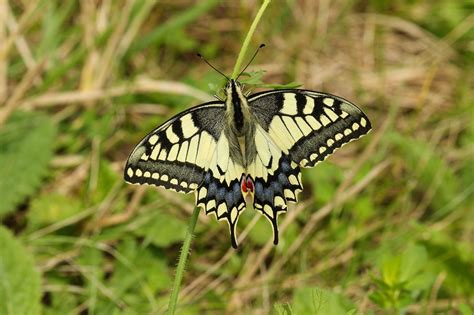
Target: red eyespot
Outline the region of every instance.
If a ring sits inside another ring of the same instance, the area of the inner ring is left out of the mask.
[[[246,187],[249,191],[253,193],[254,191],[254,186],[252,178],[249,176],[247,176],[246,183]]]
[[[246,193],[247,191],[247,185],[246,180],[244,176],[242,176],[241,183],[241,188],[242,192]]]
[[[246,176],[242,176],[241,183],[241,188],[243,193],[252,192],[253,194],[254,190],[254,184],[252,179],[250,176],[244,177]]]

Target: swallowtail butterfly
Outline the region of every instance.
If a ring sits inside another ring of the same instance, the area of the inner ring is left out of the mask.
[[[287,211],[287,202],[296,202],[298,193],[302,188],[300,167],[313,167],[343,145],[366,134],[372,128],[369,119],[358,107],[343,98],[329,94],[307,90],[293,89],[266,91],[247,96],[243,93],[241,83],[230,78],[225,88],[226,100],[209,102],[189,109],[173,117],[147,135],[135,148],[127,160],[123,176],[128,183],[153,185],[185,193],[195,193],[197,205],[209,213],[215,214],[218,220],[225,220],[229,224],[232,247],[237,248],[236,226],[240,213],[250,204],[271,222],[274,234],[274,244],[278,244],[278,214]]]

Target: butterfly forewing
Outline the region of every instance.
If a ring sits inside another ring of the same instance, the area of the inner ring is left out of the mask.
[[[343,145],[366,134],[371,128],[370,122],[364,113],[353,104],[339,97],[328,94],[304,90],[280,90],[260,93],[249,97],[249,105],[253,114],[260,125],[284,153],[289,155],[292,161],[303,167],[311,167],[325,158]]]
[[[218,101],[195,107],[174,117],[149,134],[135,147],[127,161],[124,177],[127,182],[134,184],[150,184],[187,193],[196,189],[203,179],[208,167],[208,156],[212,155],[217,140],[223,129],[223,120],[209,121],[209,117],[224,117],[225,113],[224,105]]]
[[[228,221],[232,237],[232,245],[237,246],[235,238],[235,228],[239,214],[246,206],[240,188],[240,179],[243,173],[242,167],[230,159],[228,142],[224,133],[225,107],[222,102],[211,102],[193,108],[174,117],[146,136],[136,147],[131,154],[126,164],[124,177],[127,182],[134,184],[150,184],[185,193],[196,192],[196,205],[203,208],[207,214],[214,213],[219,220],[224,219]]]

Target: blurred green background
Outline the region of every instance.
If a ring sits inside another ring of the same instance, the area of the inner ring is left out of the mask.
[[[358,104],[371,119],[374,129],[368,136],[343,148],[321,165],[303,171],[304,191],[299,202],[280,218],[281,244],[274,248],[269,224],[251,209],[244,212],[237,230],[244,237],[237,252],[230,247],[227,225],[201,213],[180,296],[178,314],[472,314],[474,309],[474,110],[472,97],[474,54],[474,2],[445,0],[272,0],[262,19],[250,46],[266,45],[249,69],[255,81],[274,84],[299,83],[305,88],[338,94]],[[257,0],[226,1],[210,0],[120,0],[116,1],[0,0],[0,231],[0,314],[162,314],[166,308],[179,250],[195,198],[151,187],[126,186],[121,176],[127,155],[144,135],[175,113],[207,100],[223,85],[224,79],[195,56],[198,51],[226,74],[231,72],[243,39],[261,3]]]

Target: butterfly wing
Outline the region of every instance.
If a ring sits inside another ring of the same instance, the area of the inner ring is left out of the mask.
[[[150,133],[135,147],[127,161],[124,173],[124,178],[128,183],[154,185],[185,193],[195,192],[197,205],[203,208],[207,214],[214,213],[220,221],[224,219],[228,221],[231,232],[232,245],[236,248],[235,228],[240,212],[246,207],[240,188],[240,179],[243,172],[242,167],[238,165],[230,158],[228,142],[224,132],[225,114],[225,105],[221,102],[211,102],[190,109],[172,118]]]
[[[288,201],[296,202],[297,198],[297,193],[302,190],[300,167],[312,167],[317,163],[321,161],[345,144],[364,135],[371,129],[371,125],[366,115],[355,105],[339,97],[323,93],[305,90],[278,90],[254,94],[248,99],[251,112],[258,124],[255,139],[255,146],[257,150],[257,157],[249,169],[255,183],[254,207],[262,212],[272,224],[274,232],[274,243],[278,243],[278,236],[277,217],[280,212],[286,211]]]

